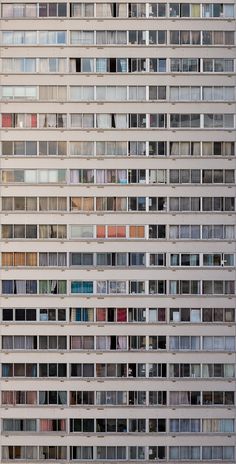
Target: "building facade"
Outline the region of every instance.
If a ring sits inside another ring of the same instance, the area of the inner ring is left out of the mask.
[[[0,110],[1,232],[1,462],[80,462],[141,462],[204,463],[235,462],[235,174],[235,6],[233,1],[171,3],[167,2],[70,2],[6,0],[1,2]]]

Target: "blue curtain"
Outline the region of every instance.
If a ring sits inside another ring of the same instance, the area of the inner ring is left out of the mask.
[[[11,280],[2,280],[2,293],[5,294],[13,294],[13,281]]]
[[[93,293],[93,281],[72,281],[71,284],[71,293]]]

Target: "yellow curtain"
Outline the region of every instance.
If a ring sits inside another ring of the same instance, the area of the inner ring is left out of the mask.
[[[200,4],[192,4],[191,7],[191,17],[200,17]]]

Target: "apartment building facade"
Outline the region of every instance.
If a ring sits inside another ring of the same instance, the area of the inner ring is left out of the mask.
[[[59,462],[141,462],[204,463],[235,462],[235,168],[235,5],[233,1],[195,2],[69,2],[8,0],[1,3],[0,110],[1,230],[1,391],[1,462]]]

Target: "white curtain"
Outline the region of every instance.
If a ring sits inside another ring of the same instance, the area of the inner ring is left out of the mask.
[[[126,184],[127,182],[127,170],[125,169],[121,169],[117,170],[117,182],[122,184]]]
[[[109,349],[110,345],[110,343],[108,340],[109,344],[108,346],[107,343],[107,337],[105,336],[97,336],[96,339],[96,349],[99,350],[105,350]]]
[[[116,114],[114,115],[115,123],[115,127],[120,129],[127,128],[127,115],[125,114]]]
[[[82,226],[76,225],[71,225],[70,228],[70,234],[71,238],[93,238],[94,233],[93,230],[93,226],[91,225],[80,225]]]
[[[110,114],[97,114],[96,117],[96,127],[98,128],[102,128],[106,129],[107,128],[111,128],[112,126],[112,115]]]
[[[2,349],[13,349],[13,337],[11,336],[3,336],[2,339]]]
[[[199,309],[191,309],[190,312],[190,318],[191,322],[200,322],[201,320],[201,310]]]
[[[117,339],[117,349],[123,350],[127,350],[127,337],[125,336],[118,336]]]
[[[22,280],[16,280],[15,282],[16,294],[25,294],[26,292],[26,281]]]
[[[106,294],[107,292],[107,282],[105,281],[97,281],[97,286],[96,293],[101,294]]]

